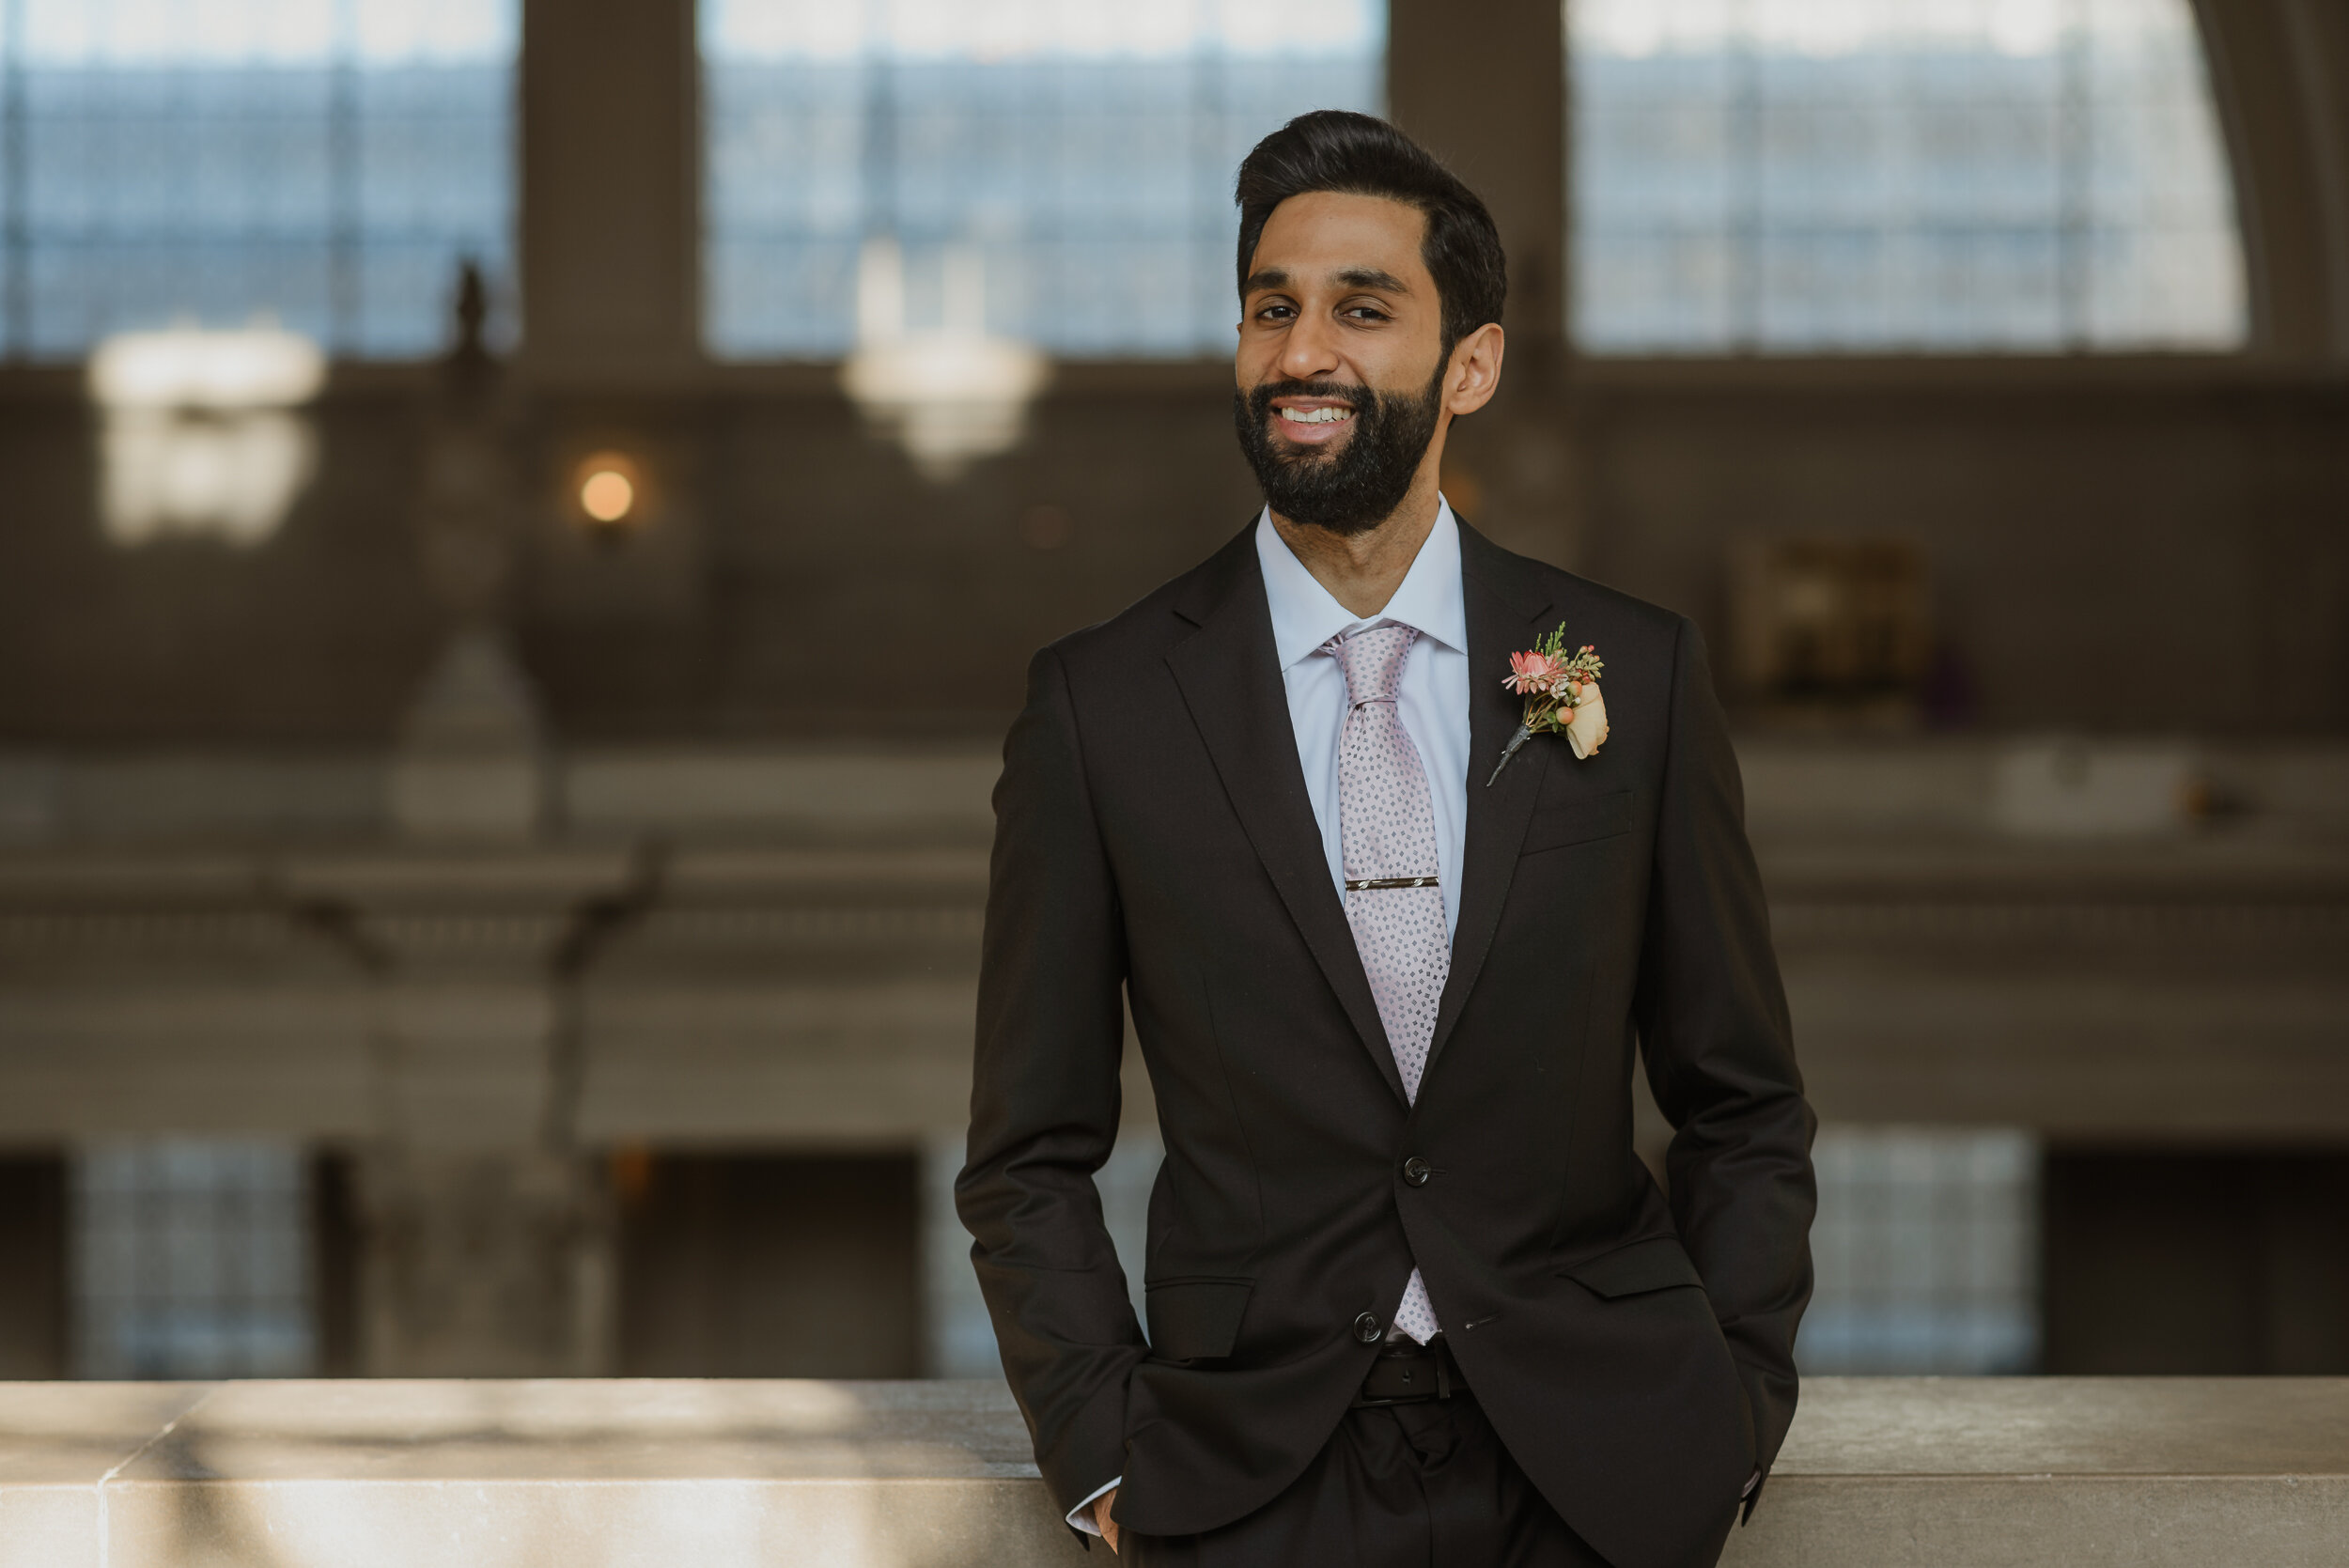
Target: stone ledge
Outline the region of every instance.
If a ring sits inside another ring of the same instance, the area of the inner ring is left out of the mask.
[[[567,1382],[294,1382],[203,1385],[0,1384],[0,1568],[603,1568],[804,1562],[856,1568],[972,1568],[1087,1560],[1057,1522],[1029,1460],[1025,1432],[1000,1384],[613,1381]],[[1763,1508],[1723,1560],[1735,1568],[1883,1568],[1887,1564],[2338,1567],[2349,1534],[2349,1379],[1813,1379]]]

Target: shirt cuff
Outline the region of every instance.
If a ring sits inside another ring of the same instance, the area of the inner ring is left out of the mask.
[[[1093,1516],[1093,1504],[1105,1495],[1122,1485],[1122,1475],[1097,1488],[1067,1514],[1066,1522],[1071,1528],[1097,1537],[1102,1534]]]
[[[1754,1491],[1761,1479],[1761,1472],[1757,1467],[1741,1488],[1740,1498],[1750,1496]]]

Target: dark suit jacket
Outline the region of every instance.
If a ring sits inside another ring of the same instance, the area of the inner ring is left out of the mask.
[[[1004,753],[984,949],[969,1160],[957,1191],[1004,1361],[1049,1487],[1065,1510],[1122,1473],[1118,1522],[1148,1535],[1199,1532],[1253,1512],[1297,1477],[1342,1421],[1416,1263],[1470,1387],[1517,1461],[1575,1530],[1620,1568],[1692,1564],[1711,1555],[1749,1474],[1775,1455],[1796,1406],[1792,1341],[1810,1289],[1811,1133],[1730,742],[1697,631],[1688,620],[1496,547],[1461,527],[1473,711],[1461,903],[1450,973],[1417,1106],[1407,1103],[1322,846],[1294,742],[1252,534],[1125,612],[1041,651]],[[1121,986],[1156,1094],[1166,1157],[1149,1205],[1144,1342],[1092,1186],[1120,1122]],[[1578,762],[1561,737],[1535,737],[1487,788],[1521,705],[1502,688],[1508,656],[1563,621],[1569,644],[1596,644],[1612,734],[1598,755]],[[1672,1124],[1669,1203],[1633,1152],[1630,1081],[1636,1048]],[[1433,1163],[1423,1186],[1402,1176],[1409,1157]]]

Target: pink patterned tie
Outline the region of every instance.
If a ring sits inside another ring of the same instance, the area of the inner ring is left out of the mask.
[[[1412,628],[1389,623],[1333,640],[1320,650],[1336,660],[1345,675],[1349,707],[1340,740],[1339,807],[1347,916],[1405,1090],[1414,1103],[1423,1073],[1450,957],[1434,817],[1423,764],[1396,709],[1402,672],[1418,634]],[[1415,1267],[1397,1311],[1395,1326],[1423,1344],[1439,1327],[1420,1273]]]

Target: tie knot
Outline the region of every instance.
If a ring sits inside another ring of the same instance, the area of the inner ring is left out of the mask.
[[[1333,639],[1323,649],[1339,663],[1346,679],[1349,706],[1358,706],[1367,702],[1395,701],[1404,666],[1418,633],[1408,626],[1386,624]]]

